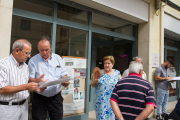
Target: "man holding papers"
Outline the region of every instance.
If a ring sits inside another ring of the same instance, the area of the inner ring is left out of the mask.
[[[158,67],[156,68],[155,75],[156,84],[157,92],[157,117],[156,115],[157,120],[163,120],[162,117],[163,116],[165,116],[167,114],[166,109],[166,105],[168,101],[169,93],[169,85],[168,87],[169,83],[168,80],[172,80],[172,78],[170,77],[168,77],[167,69],[173,66],[174,63],[173,62],[171,59],[169,59],[166,61]],[[161,113],[161,105],[162,107],[162,116]]]
[[[36,55],[29,60],[29,65],[28,63],[29,69],[29,81],[39,82],[38,81],[38,77],[44,74],[44,79],[48,79],[49,81],[53,81],[58,79],[59,78],[63,78],[67,77],[68,72],[67,71],[61,57],[58,55],[51,52],[52,47],[50,44],[50,40],[48,37],[44,36],[39,40],[38,45],[39,54]],[[62,106],[63,99],[60,92],[61,90],[61,86],[68,86],[70,82],[68,81],[63,83],[47,87],[44,92],[40,93],[36,93],[36,92],[33,93],[32,102],[32,116],[33,120],[45,120],[47,116],[47,110],[49,114],[51,120],[62,120],[63,114],[63,104]]]

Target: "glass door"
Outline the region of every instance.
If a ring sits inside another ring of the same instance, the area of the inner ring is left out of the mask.
[[[168,68],[168,76],[170,77],[174,77],[179,76],[179,72],[178,57],[178,41],[170,40],[172,39],[165,38],[165,62],[168,59],[172,59],[174,63],[174,66],[170,68]],[[178,81],[174,82],[169,82],[169,88],[170,86],[169,93],[169,102],[174,101],[178,99],[178,92],[179,90],[178,85],[179,87],[178,83],[179,85]]]

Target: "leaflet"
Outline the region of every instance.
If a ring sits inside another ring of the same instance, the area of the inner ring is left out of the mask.
[[[166,80],[168,81],[179,80],[180,80],[180,76],[176,77],[171,77],[174,79],[170,80]]]
[[[57,80],[44,82],[39,82],[39,86],[40,84],[39,88],[50,86],[63,83],[70,80],[71,78],[72,77],[67,77],[65,78],[58,78]]]

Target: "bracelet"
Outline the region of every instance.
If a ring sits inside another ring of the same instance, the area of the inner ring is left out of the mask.
[[[117,119],[120,120],[124,120],[124,118],[119,118],[121,119]]]

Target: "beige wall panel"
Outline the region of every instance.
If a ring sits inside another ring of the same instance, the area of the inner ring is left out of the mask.
[[[0,55],[0,59],[4,58],[5,57],[9,56],[10,52],[10,46],[11,30],[12,14],[13,0],[0,0],[0,27],[1,25],[0,30],[0,49],[1,47]]]
[[[176,4],[176,5],[180,6],[180,0],[172,0],[170,1]]]

